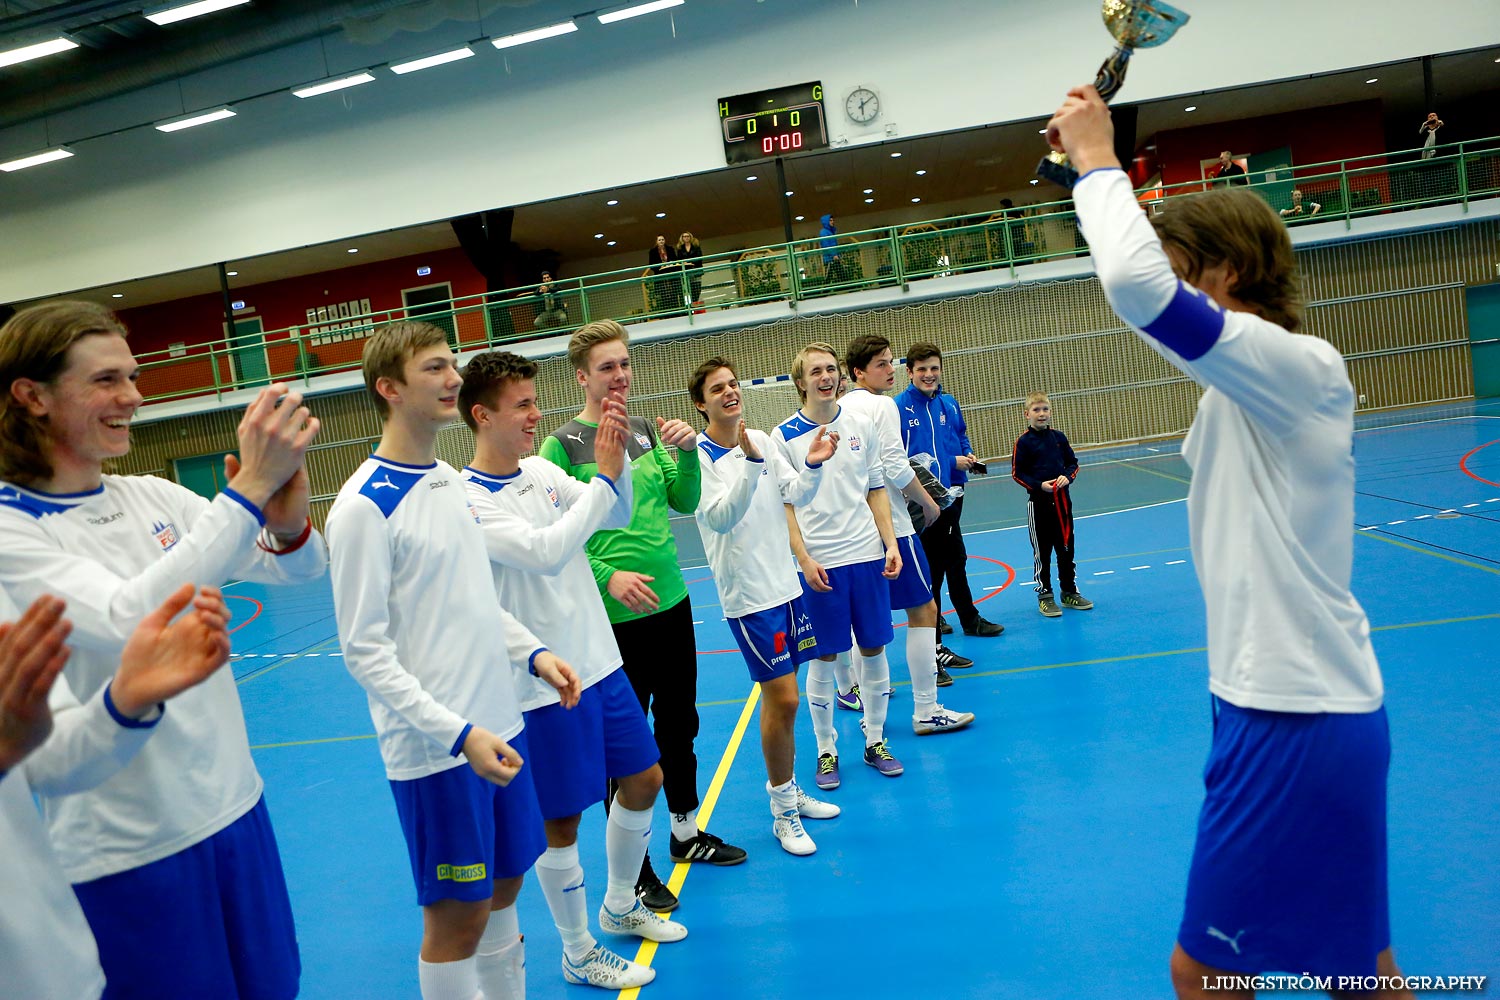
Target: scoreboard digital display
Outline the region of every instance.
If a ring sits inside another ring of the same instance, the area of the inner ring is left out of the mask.
[[[829,145],[823,103],[823,89],[820,81],[806,84],[718,99],[718,111],[727,164],[745,163],[800,151],[825,148]]]

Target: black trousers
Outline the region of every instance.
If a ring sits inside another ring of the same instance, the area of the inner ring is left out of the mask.
[[[934,597],[942,611],[942,587],[946,576],[952,602],[962,624],[972,624],[978,617],[966,571],[967,552],[961,531],[961,518],[964,497],[960,496],[940,515],[939,519],[921,532],[921,542],[927,558]]]
[[[644,710],[651,716],[663,774],[663,792],[669,810],[674,813],[688,813],[698,808],[697,763],[693,744],[700,728],[696,706],[697,678],[696,646],[690,599],[685,598],[672,607],[638,619],[611,625],[623,659],[623,668]]]
[[[1071,501],[1069,491],[1065,488],[1041,499],[1033,495],[1028,503],[1028,519],[1035,564],[1036,591],[1039,596],[1051,593],[1051,561],[1055,552],[1059,581],[1063,593],[1076,593],[1073,520]]]

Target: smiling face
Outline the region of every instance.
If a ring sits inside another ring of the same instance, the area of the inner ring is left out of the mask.
[[[47,442],[56,480],[71,481],[77,473],[96,480],[104,460],[125,456],[129,450],[129,425],[143,398],[135,385],[138,367],[125,339],[112,333],[83,336],[68,349],[62,372],[51,383],[27,383],[22,391],[28,411],[45,422]]]
[[[801,395],[806,403],[831,404],[837,397],[840,380],[840,374],[837,360],[832,354],[821,351],[814,351],[806,353],[802,375],[794,380]]]
[[[514,462],[531,453],[534,447],[536,430],[541,417],[533,379],[507,379],[501,386],[496,397],[494,410],[481,405],[477,407],[483,415],[476,421],[476,437],[485,445],[494,449],[497,454],[509,462]]]
[[[694,404],[712,426],[724,427],[737,424],[742,416],[742,398],[738,381],[733,370],[727,367],[720,367],[710,374],[703,384],[703,402]]]
[[[911,381],[921,392],[928,396],[935,394],[941,382],[942,366],[941,358],[935,355],[930,357],[913,361],[908,372]]]
[[[892,353],[888,347],[870,360],[867,366],[855,372],[856,381],[861,387],[877,394],[883,393],[894,387],[895,371]]]
[[[627,399],[631,381],[630,359],[627,345],[618,339],[597,344],[590,350],[586,367],[576,370],[579,383],[585,390],[586,398],[593,406],[601,406],[611,392],[618,392],[622,400]]]

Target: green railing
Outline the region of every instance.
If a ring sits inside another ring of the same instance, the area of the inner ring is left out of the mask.
[[[1087,254],[1070,202],[1065,201],[839,235],[836,247],[826,249],[819,238],[703,256],[697,270],[666,269],[654,274],[634,268],[556,281],[547,286],[534,285],[455,299],[446,304],[379,311],[142,354],[140,388],[148,402],[227,393],[276,381],[299,380],[358,368],[365,338],[376,326],[398,319],[420,319],[444,327],[456,349],[471,350],[561,334],[593,319],[612,318],[626,324],[682,316],[690,323],[703,311],[778,301],[793,302],[854,291],[906,285],[915,280],[966,272],[1016,269],[1032,263]],[[1250,175],[1251,185],[1292,225],[1341,220],[1348,226],[1357,218],[1443,204],[1459,205],[1500,196],[1500,138],[1438,146],[1426,160],[1419,150],[1292,167]],[[1177,195],[1204,190],[1206,182],[1198,181],[1139,193],[1148,207]],[[1293,189],[1302,191],[1302,212],[1294,214]]]

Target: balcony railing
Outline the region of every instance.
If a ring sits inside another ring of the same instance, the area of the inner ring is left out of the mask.
[[[446,329],[456,349],[475,350],[560,334],[594,319],[611,318],[626,324],[683,316],[691,323],[701,312],[782,300],[794,302],[959,273],[1016,269],[1026,264],[1087,254],[1070,201],[1051,203],[839,235],[833,247],[818,238],[702,256],[700,269],[665,269],[655,274],[632,268],[535,285],[453,299],[449,302],[386,310],[141,354],[140,389],[148,402],[184,399],[358,369],[367,334],[383,323],[417,318]],[[1415,150],[1253,173],[1249,184],[1293,225],[1353,219],[1438,205],[1459,205],[1500,196],[1500,138],[1438,146],[1426,160]],[[1216,182],[1198,181],[1142,191],[1138,195],[1148,211],[1164,211],[1173,196],[1200,191]],[[1293,190],[1301,191],[1301,211],[1294,214]]]

